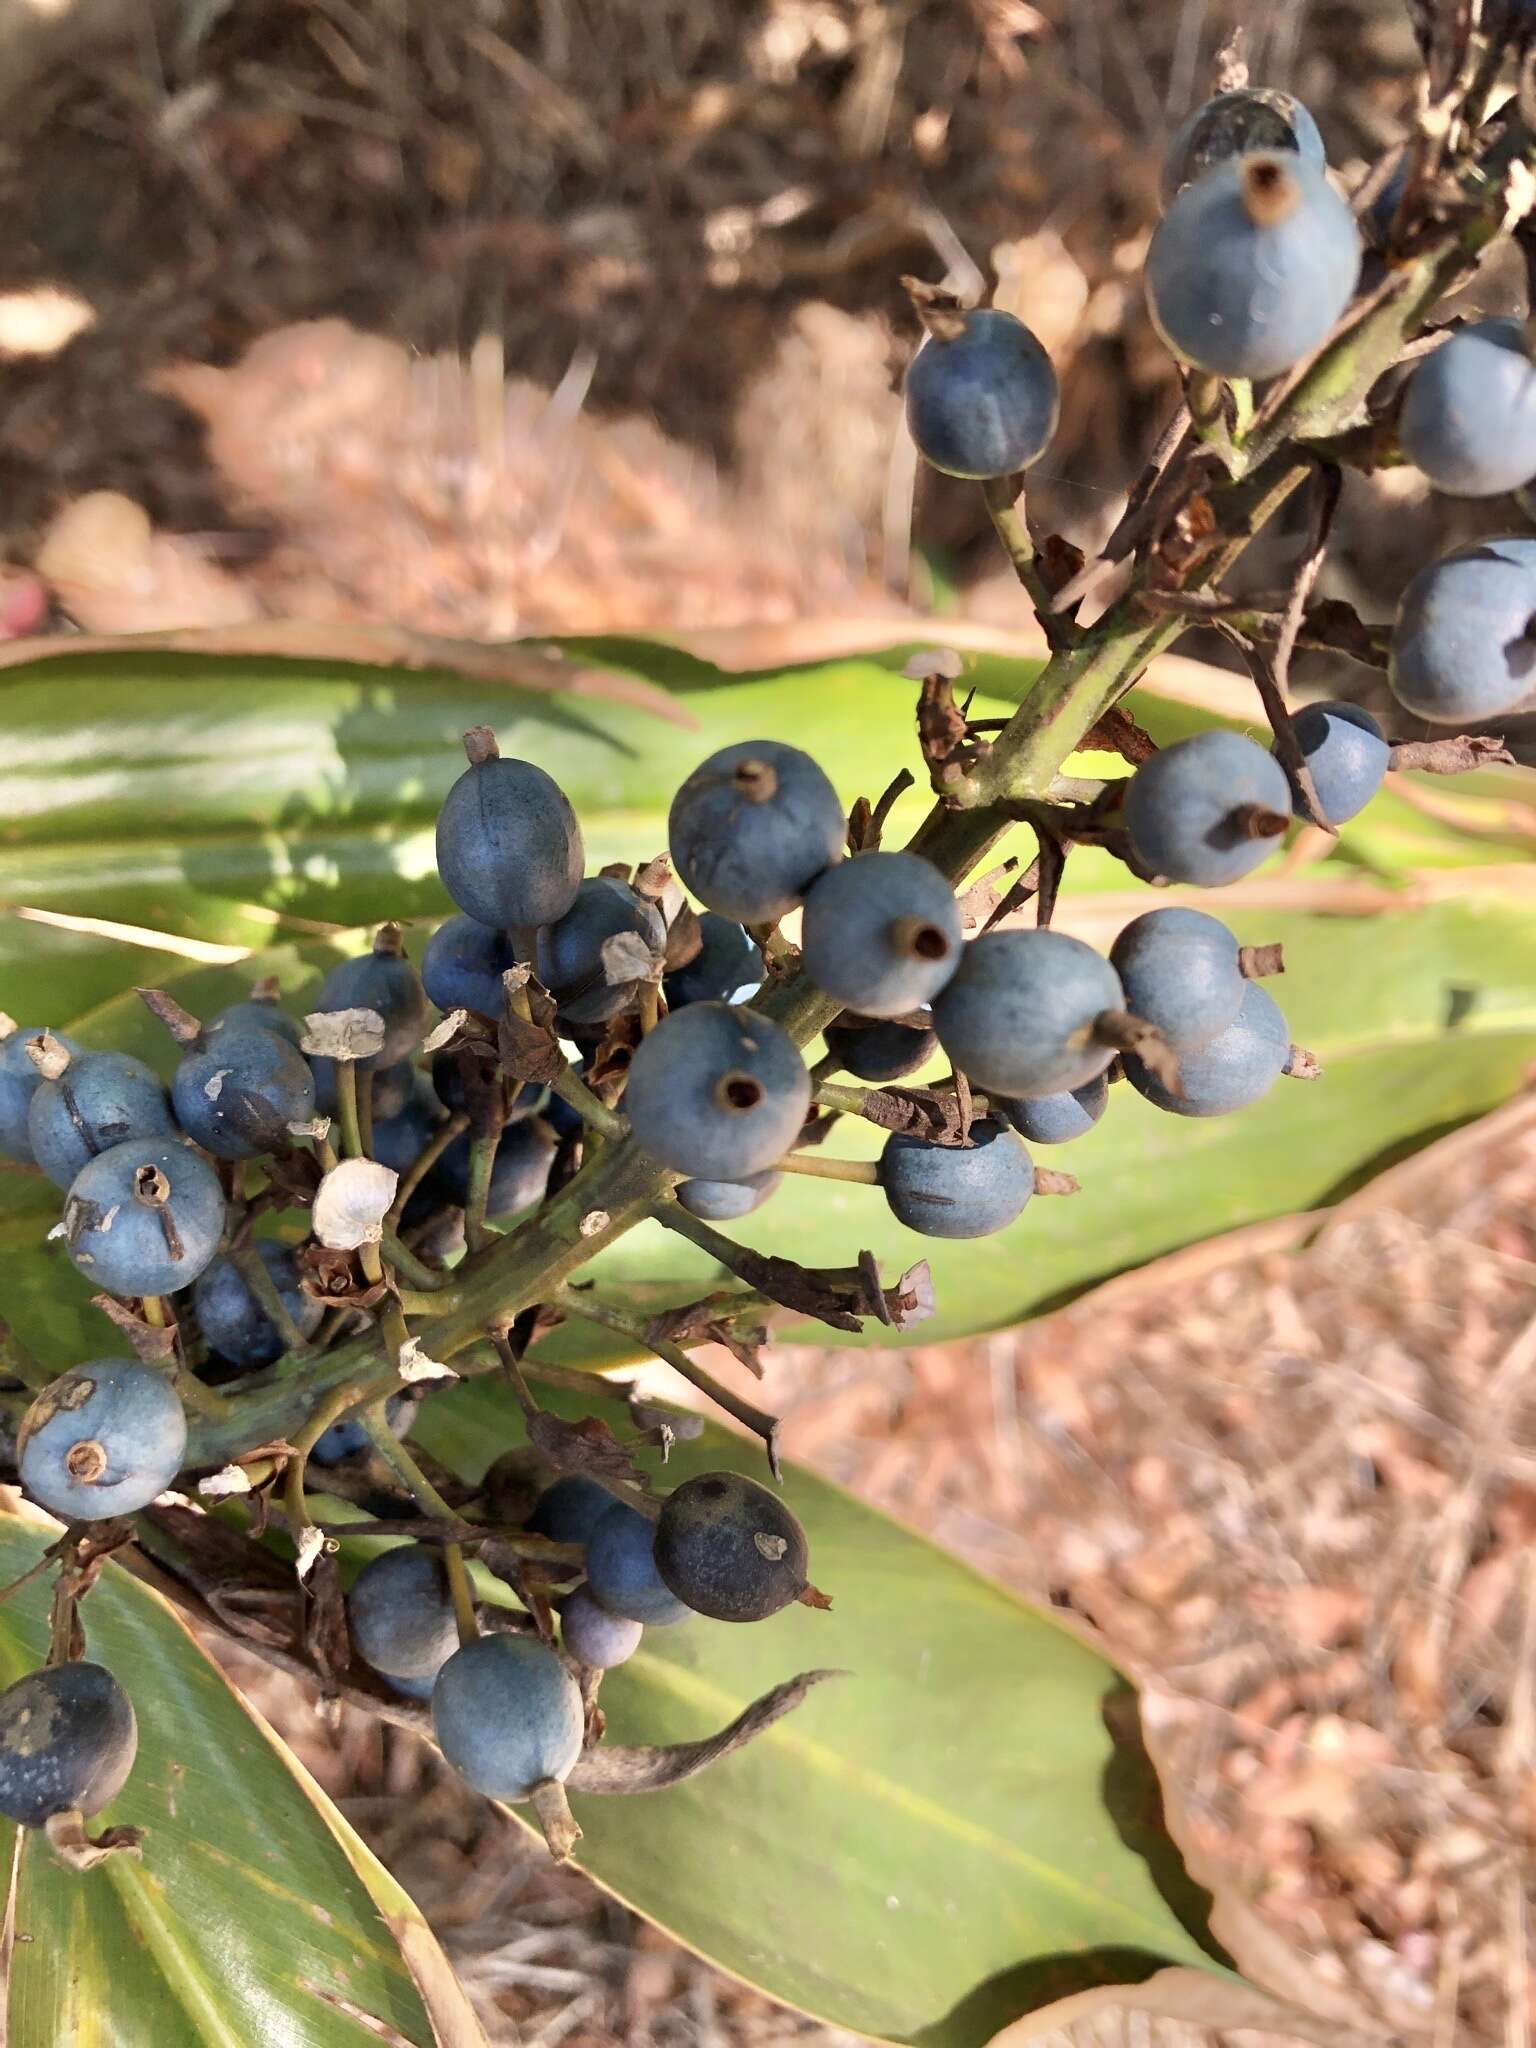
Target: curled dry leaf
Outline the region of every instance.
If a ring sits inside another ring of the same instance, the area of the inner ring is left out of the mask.
[[[321,1245],[333,1250],[351,1250],[380,1240],[384,1219],[394,1200],[399,1178],[396,1172],[369,1159],[345,1159],[323,1177],[315,1197],[312,1212],[312,1228]]]
[[[370,1058],[381,1052],[386,1028],[379,1013],[366,1007],[306,1014],[301,1048],[310,1057],[324,1057],[346,1062]]]
[[[695,1742],[661,1746],[608,1745],[581,1757],[566,1781],[573,1791],[595,1794],[630,1794],[660,1789],[685,1780],[741,1748],[801,1704],[813,1687],[825,1680],[848,1675],[830,1668],[805,1672],[765,1693],[718,1734]]]

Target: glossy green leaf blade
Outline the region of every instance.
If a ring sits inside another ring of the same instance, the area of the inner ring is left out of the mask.
[[[39,1834],[24,1837],[9,2004],[9,2048],[60,2048],[60,2043],[109,2043],[118,2048],[375,2048],[381,2037],[432,2048],[433,2027],[384,1914],[431,1949],[424,1923],[315,1786],[247,1710],[162,1600],[116,1565],[108,1565],[83,1611],[91,1657],[112,1669],[136,1703],[140,1744],[133,1775],[103,1820],[147,1829],[141,1859],[117,1856],[84,1876],[63,1871]],[[0,1684],[9,1684],[44,1659],[50,1586],[45,1576],[0,1606]],[[34,1525],[0,1518],[0,1583],[18,1578],[51,1539]],[[5,1827],[0,1852],[8,1869],[14,1832]]]
[[[628,1799],[572,1796],[584,1835],[576,1859],[602,1883],[721,1966],[834,2023],[893,2040],[972,2048],[1021,2011],[1095,1982],[1129,1980],[1168,1960],[1217,1968],[1200,1944],[1201,1902],[1146,1819],[1147,1776],[1107,1732],[1105,1708],[1126,1691],[1114,1668],[1059,1625],[831,1484],[794,1469],[784,1491],[809,1533],[812,1576],[835,1602],[830,1614],[798,1607],[750,1628],[702,1620],[648,1632],[638,1656],[603,1682],[610,1739],[639,1744],[694,1739],[722,1727],[752,1699],[795,1672],[828,1665],[847,1671],[742,1751],[668,1791]],[[521,1431],[505,1388],[469,1382],[426,1405],[417,1436],[469,1478]],[[766,1479],[759,1449],[711,1427],[700,1441],[675,1448],[662,1484],[725,1465]]]

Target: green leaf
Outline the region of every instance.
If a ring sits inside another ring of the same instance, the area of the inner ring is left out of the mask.
[[[23,1835],[7,2008],[9,2048],[106,2041],[122,2048],[377,2048],[381,2038],[431,2048],[435,2038],[485,2048],[483,2035],[418,1912],[283,1745],[247,1710],[166,1603],[116,1564],[108,1564],[82,1610],[91,1657],[112,1669],[136,1703],[140,1742],[133,1774],[103,1820],[147,1829],[141,1858],[118,1854],[83,1876],[62,1868],[40,1834]],[[0,1606],[0,1685],[8,1685],[44,1660],[50,1587],[45,1575]],[[0,1582],[10,1583],[33,1564],[52,1538],[35,1525],[0,1518]],[[0,1823],[0,1867],[10,1869],[15,1829]],[[423,1990],[406,1967],[401,1942],[413,1958]]]
[[[647,1632],[639,1654],[602,1684],[611,1740],[644,1744],[709,1735],[770,1686],[800,1670],[833,1664],[847,1671],[739,1753],[672,1789],[629,1800],[572,1796],[584,1836],[575,1859],[604,1886],[727,1970],[838,2026],[931,2048],[973,2048],[1019,2013],[1096,1983],[1134,1980],[1169,1962],[1229,1975],[1204,1948],[1203,1898],[1183,1875],[1159,1824],[1155,1788],[1134,1744],[1112,1738],[1106,1717],[1125,1735],[1129,1689],[1110,1663],[1073,1633],[824,1480],[792,1470],[785,1496],[808,1530],[813,1578],[834,1600],[830,1614],[796,1607],[760,1626],[734,1627],[701,1619]],[[416,1438],[470,1479],[521,1430],[504,1388],[479,1381],[453,1389],[425,1405]],[[765,1477],[757,1448],[713,1428],[672,1452],[663,1483],[724,1466]],[[540,1394],[572,1415],[594,1404]]]

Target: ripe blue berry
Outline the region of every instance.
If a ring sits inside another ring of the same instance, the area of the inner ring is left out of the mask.
[[[1124,1056],[1125,1076],[1146,1099],[1165,1111],[1192,1118],[1228,1114],[1258,1101],[1279,1078],[1290,1058],[1289,1030],[1278,1007],[1263,988],[1252,982],[1245,984],[1242,1005],[1234,1022],[1198,1050],[1179,1056],[1180,1094],[1174,1094],[1132,1055]]]
[[[1053,931],[1032,929],[988,932],[967,946],[959,970],[933,1006],[938,1039],[955,1065],[981,1088],[1007,1096],[1048,1094],[1083,1086],[1109,1065],[1114,1049],[1096,1042],[1093,1026],[1102,1012],[1124,1009],[1122,985],[1111,965],[1083,942]]]
[[[657,905],[616,876],[598,876],[584,880],[568,912],[538,933],[535,958],[537,976],[555,997],[562,1023],[587,1027],[604,1023],[632,1001],[635,981],[655,978],[666,948],[666,926]]]
[[[330,1425],[322,1434],[309,1453],[311,1462],[328,1468],[369,1449],[369,1438],[362,1421],[354,1417],[346,1417]],[[398,1439],[407,1436],[415,1418],[415,1403],[405,1394],[389,1397],[385,1412],[386,1423]]]
[[[578,1588],[561,1603],[562,1642],[566,1652],[582,1665],[599,1670],[612,1669],[628,1661],[639,1647],[644,1632],[641,1623],[611,1613],[597,1602],[585,1588]]]
[[[929,465],[946,474],[971,479],[999,478],[1025,469],[1041,455],[1055,430],[1059,403],[1058,383],[1050,358],[1032,331],[1013,315],[996,309],[978,309],[958,316],[963,324],[953,339],[931,333],[914,357],[906,378],[905,411],[912,440]]]
[[[581,1754],[586,1721],[580,1691],[573,1677],[552,1649],[531,1638],[498,1633],[479,1637],[456,1651],[440,1670],[432,1697],[433,1731],[444,1758],[472,1788],[493,1799],[516,1802],[525,1799],[540,1782],[565,1780]]]
[[[1392,636],[1389,685],[1399,704],[1431,722],[1462,725],[1484,721],[1520,707],[1536,689],[1536,538],[1515,535],[1474,542],[1426,565],[1410,582],[1401,599]]]
[[[838,1059],[843,1069],[861,1080],[882,1083],[904,1078],[928,1063],[938,1052],[938,1041],[935,1031],[892,1022],[850,1023],[845,1017],[827,1026],[823,1036],[828,1051]]]
[[[1177,195],[1151,239],[1144,278],[1151,316],[1174,354],[1203,370],[1227,378],[1270,378],[1292,367],[1324,340],[1348,304],[1358,278],[1361,256],[1360,234],[1347,202],[1334,191],[1320,167],[1291,151],[1253,153],[1218,164]]]
[[[1420,364],[1409,381],[1399,420],[1399,441],[1404,454],[1438,490],[1459,497],[1488,497],[1517,489],[1536,476],[1536,373],[1520,321],[1500,317],[1461,329]]]
[[[110,1672],[93,1662],[73,1662],[31,1671],[0,1694],[0,1814],[23,1827],[40,1828],[57,1814],[74,1811],[88,1818],[112,1802],[127,1780],[136,1756],[137,1732],[132,1703]]]
[[[1078,1089],[1034,1097],[996,1098],[991,1106],[1026,1142],[1047,1145],[1068,1142],[1086,1133],[1101,1119],[1108,1102],[1109,1084],[1106,1072]]]
[[[1123,985],[1128,1010],[1158,1028],[1176,1052],[1194,1051],[1232,1023],[1239,1013],[1246,985],[1240,970],[1240,948],[1234,935],[1214,917],[1180,905],[1143,913],[1122,929],[1109,954]]]
[[[216,1174],[206,1159],[181,1141],[150,1138],[123,1143],[89,1161],[70,1185],[64,1211],[65,1238],[72,1263],[97,1287],[121,1296],[167,1295],[191,1285],[216,1255],[224,1226],[225,1200]]]
[[[1278,153],[1292,151],[1321,171],[1326,161],[1323,141],[1310,111],[1290,94],[1271,88],[1242,88],[1218,94],[1191,113],[1176,132],[1166,151],[1163,168],[1163,200],[1167,205],[1181,189],[1218,164],[1255,151]]]
[[[18,1469],[23,1487],[38,1503],[65,1521],[87,1521],[133,1514],[164,1492],[178,1474],[186,1451],[187,1425],[181,1402],[165,1374],[125,1360],[107,1359],[86,1363],[61,1376],[36,1396],[23,1418],[18,1434]]]
[[[1164,748],[1135,772],[1126,790],[1124,816],[1133,851],[1147,869],[1170,880],[1209,887],[1226,885],[1243,877],[1275,850],[1291,816],[1291,792],[1283,770],[1268,752],[1243,734],[1212,728]]]
[[[541,1118],[534,1117],[507,1124],[500,1133],[487,1200],[486,1217],[493,1222],[509,1220],[539,1203],[546,1191],[556,1145],[553,1129]],[[431,1197],[462,1207],[467,1200],[470,1153],[470,1138],[466,1132],[451,1142],[427,1176]]]
[[[315,1012],[367,1009],[379,1015],[385,1028],[382,1049],[362,1069],[385,1070],[410,1057],[419,1046],[429,1021],[429,1007],[419,974],[403,953],[399,926],[387,924],[379,928],[371,952],[342,961],[328,972],[310,1008]]]
[[[655,1566],[666,1585],[687,1608],[716,1620],[744,1623],[766,1619],[795,1601],[807,1587],[808,1546],[801,1524],[777,1495],[753,1480],[728,1470],[697,1475],[679,1486],[664,1500],[654,1539]]]
[[[955,972],[963,945],[959,907],[948,882],[930,862],[906,852],[865,852],[825,872],[808,891],[802,921],[802,961],[811,978],[826,992],[865,1016],[890,1019],[927,1005]]]
[[[382,1118],[376,1116],[373,1124],[371,1156],[381,1164],[403,1176],[417,1160],[429,1141],[436,1126],[437,1118],[429,1092],[424,1089],[414,1094],[396,1114]]]
[[[717,1223],[737,1220],[755,1211],[775,1192],[782,1180],[782,1173],[770,1169],[739,1182],[695,1178],[681,1182],[675,1190],[677,1200],[690,1213],[702,1220]]]
[[[985,1236],[1009,1226],[1022,1212],[1034,1192],[1033,1166],[1024,1144],[998,1121],[987,1119],[971,1125],[971,1147],[943,1146],[907,1133],[895,1133],[887,1140],[880,1157],[881,1185],[892,1213],[905,1226],[928,1236],[957,1240]]]
[[[216,1157],[232,1160],[250,1159],[291,1146],[290,1124],[310,1122],[315,1112],[315,1081],[307,1060],[284,1037],[271,1030],[222,1031],[185,1052],[172,1079],[172,1104],[184,1133]]]
[[[1391,749],[1376,719],[1361,706],[1336,701],[1309,705],[1293,716],[1292,728],[1310,773],[1323,818],[1337,827],[1362,811],[1379,789],[1390,764]]]
[[[432,1091],[443,1107],[455,1113],[469,1108],[469,1094],[462,1062],[466,1052],[462,1048],[440,1051],[434,1055],[431,1072]],[[506,1111],[507,1121],[517,1121],[544,1108],[553,1119],[559,1098],[551,1098],[542,1083],[528,1082],[517,1089]],[[477,1071],[488,1089],[497,1081],[495,1057],[493,1053],[483,1061],[476,1057]]]
[[[358,1574],[347,1597],[348,1620],[356,1652],[374,1669],[394,1679],[424,1680],[434,1678],[459,1645],[455,1614],[443,1561],[436,1551],[420,1544],[406,1544],[370,1559]]]
[[[199,1277],[193,1288],[193,1306],[198,1326],[212,1351],[227,1363],[243,1370],[257,1370],[274,1362],[286,1349],[281,1334],[257,1301],[241,1272],[227,1256],[216,1258]],[[302,1291],[298,1264],[291,1250],[270,1240],[259,1240],[255,1248],[288,1312],[306,1339],[315,1333],[324,1315],[324,1303]]]
[[[461,1008],[492,1019],[501,1017],[504,997],[502,975],[516,964],[516,951],[508,934],[463,914],[448,919],[429,937],[422,957],[421,976],[427,995],[444,1013]]]
[[[692,960],[668,974],[663,985],[668,1008],[674,1009],[698,1000],[722,1000],[734,1003],[748,1003],[761,986],[765,973],[762,951],[740,923],[707,910],[699,916],[700,950]]]
[[[219,1033],[244,1035],[251,1028],[274,1032],[296,1048],[300,1046],[304,1026],[282,1008],[275,994],[254,994],[250,997],[229,1006],[215,1015],[204,1028],[204,1040],[210,1044]]]
[[[144,1062],[123,1053],[86,1051],[71,1056],[58,1078],[44,1079],[33,1094],[28,1114],[28,1138],[37,1164],[59,1186],[67,1189],[90,1160],[129,1139],[174,1138],[178,1131],[163,1083]]]
[[[645,1516],[617,1501],[597,1521],[588,1539],[586,1565],[588,1588],[594,1599],[613,1614],[651,1626],[669,1625],[685,1619],[690,1609],[668,1589],[659,1574],[654,1555],[655,1527]]]
[[[47,1036],[73,1058],[83,1050],[74,1041],[48,1032],[46,1027],[10,1027],[0,1039],[0,1154],[24,1163],[35,1162],[28,1130],[30,1104],[44,1077],[26,1049]]]
[[[570,803],[553,779],[533,763],[499,756],[489,733],[470,735],[471,764],[450,789],[439,814],[436,835],[437,864],[443,884],[458,907],[484,925],[500,928],[540,926],[560,918],[573,902],[583,874],[584,852],[580,829]]]
[[[668,1015],[642,1040],[633,1057],[623,1101],[635,1137],[644,1150],[660,1164],[688,1177],[740,1181],[778,1162],[799,1135],[810,1100],[810,1079],[797,1048],[780,1027],[756,1012],[718,1002],[700,1002]]]
[[[843,856],[846,823],[841,803],[823,770],[802,751],[773,740],[757,740],[726,747],[702,762],[678,789],[669,813],[669,843],[673,863],[682,882],[712,910],[745,923],[773,922],[798,904],[814,879]]]
[[[555,1481],[542,1492],[535,1504],[527,1525],[532,1532],[562,1543],[587,1545],[597,1523],[616,1503],[613,1495],[595,1481],[580,1475],[568,1475]]]

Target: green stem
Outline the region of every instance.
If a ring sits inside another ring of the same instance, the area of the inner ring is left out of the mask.
[[[878,1185],[881,1178],[877,1162],[824,1157],[814,1153],[794,1153],[781,1158],[776,1164],[777,1171],[867,1185]]]
[[[399,1181],[395,1199],[386,1222],[394,1231],[399,1228],[409,1201],[430,1170],[457,1136],[468,1128],[469,1116],[461,1111],[452,1116],[437,1128],[428,1144]],[[386,1228],[386,1244],[390,1241],[391,1229]]]
[[[395,1231],[386,1224],[379,1247],[384,1260],[412,1287],[422,1292],[436,1292],[447,1287],[450,1276],[427,1265],[403,1243]]]
[[[1022,479],[1015,475],[987,480],[982,486],[985,503],[999,539],[1052,647],[1069,644],[1075,633],[1063,616],[1052,610],[1052,592],[1042,576],[1023,510]]]
[[[338,1120],[341,1138],[342,1157],[353,1158],[364,1156],[359,1118],[356,1061],[338,1058],[333,1063],[335,1078]]]
[[[447,1503],[388,1424],[384,1401],[371,1406],[360,1419],[373,1447],[428,1515],[453,1527],[462,1519]],[[475,1640],[479,1632],[462,1545],[453,1541],[442,1546],[442,1554],[452,1596],[460,1644]]]
[[[478,1136],[472,1139],[469,1153],[468,1180],[464,1210],[466,1242],[471,1252],[484,1251],[494,1240],[485,1220],[491,1184],[500,1138],[499,1130],[488,1136]]]
[[[551,1084],[552,1089],[595,1131],[604,1138],[615,1141],[621,1140],[629,1134],[627,1120],[602,1102],[573,1069],[567,1067]]]
[[[231,1253],[231,1259],[261,1309],[280,1334],[286,1351],[303,1355],[310,1349],[308,1342],[294,1320],[254,1243],[248,1243]]]

